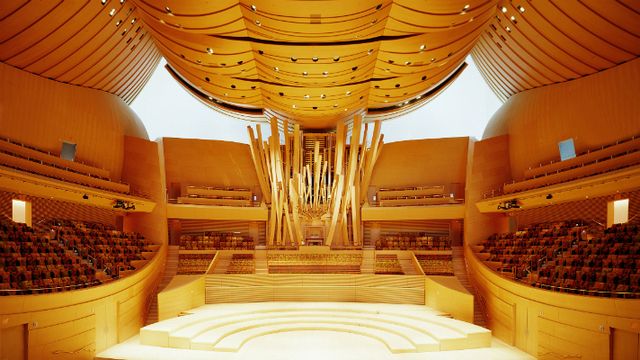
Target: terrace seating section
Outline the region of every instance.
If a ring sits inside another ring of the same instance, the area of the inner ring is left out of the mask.
[[[460,202],[447,194],[445,194],[445,185],[439,185],[437,186],[409,187],[405,188],[380,188],[377,193],[378,204],[382,207],[399,206],[414,206],[437,205],[457,203]]]
[[[253,274],[255,271],[255,263],[253,254],[233,254],[226,271],[227,274]]]
[[[379,250],[451,250],[451,241],[449,236],[435,235],[424,232],[401,232],[397,233],[384,233],[380,235],[380,239],[376,240],[376,249]]]
[[[199,254],[195,253],[183,254],[185,253],[180,253],[178,259],[178,264],[177,275],[200,275],[205,273],[214,257],[216,253],[203,253]]]
[[[86,263],[76,254],[51,238],[50,233],[38,233],[32,228],[24,224],[0,221],[0,295],[15,295],[53,292],[86,287],[100,284],[102,282],[96,278],[96,269]]]
[[[254,241],[250,236],[234,233],[211,232],[200,235],[181,235],[179,246],[181,250],[210,250],[214,249],[225,250],[253,250],[255,247]]]
[[[109,172],[103,169],[61,158],[58,155],[4,138],[0,138],[0,165],[26,172],[80,185],[119,193],[128,194],[131,190],[128,184],[111,181]]]
[[[592,149],[571,159],[553,162],[526,170],[524,175],[524,179],[513,183],[504,185],[503,192],[506,194],[519,192],[565,182],[620,169],[636,165],[640,165],[640,138],[638,136],[627,139],[595,149]]]
[[[616,225],[605,230],[595,226],[587,226],[572,222],[552,224],[537,225],[516,233],[495,235],[482,245],[478,255],[491,268],[517,280],[525,282],[536,287],[558,291],[586,295],[633,298],[640,298],[640,277],[637,273],[640,266],[640,232],[637,224]]]
[[[229,188],[198,186],[187,186],[184,194],[178,198],[177,202],[181,204],[209,205],[216,206],[233,206],[248,207],[253,205],[253,195],[250,189],[236,188]]]
[[[375,274],[380,275],[404,275],[404,272],[396,254],[376,254],[375,263]]]
[[[339,253],[316,254],[267,254],[268,273],[308,274],[359,274],[362,261],[362,253],[356,253],[351,254]]]
[[[116,279],[125,276],[143,266],[152,258],[159,247],[148,242],[142,235],[135,233],[127,233],[115,230],[113,227],[102,224],[65,220],[54,220],[50,223],[55,234],[55,239],[69,249],[73,250],[82,258],[87,261],[99,271],[102,271],[112,279]]]
[[[416,258],[422,269],[425,275],[454,276],[452,255],[448,254],[415,254]]]

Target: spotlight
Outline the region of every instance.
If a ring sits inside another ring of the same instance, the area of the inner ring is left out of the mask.
[[[552,194],[547,194],[546,197],[546,199],[550,200],[551,198],[552,200],[553,196]]]
[[[82,199],[87,200],[89,199],[89,196],[87,194],[83,194]]]
[[[499,210],[503,210],[518,209],[521,207],[517,199],[513,199],[504,202],[497,205],[497,209]]]

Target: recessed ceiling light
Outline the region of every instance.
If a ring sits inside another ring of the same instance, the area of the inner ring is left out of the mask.
[[[517,7],[520,12],[520,13],[524,13],[525,12],[525,8],[523,6],[519,5],[517,6],[519,7]]]
[[[107,0],[101,0],[101,4],[104,5],[106,4]]]
[[[356,71],[358,68],[358,66],[354,66],[353,68],[352,66],[352,71]]]
[[[120,0],[120,4],[124,4],[125,0]]]
[[[419,50],[422,51],[426,50],[426,46],[425,44],[421,44],[419,47]]]
[[[224,93],[224,96],[227,97],[228,95],[228,93]]]
[[[253,12],[255,12],[257,9],[256,5],[253,5],[253,3],[250,7]]]
[[[340,59],[340,57],[338,56],[334,56],[333,60],[334,62],[338,62]]]
[[[292,62],[296,62],[297,60],[297,58],[296,57],[292,57],[290,58]]]
[[[274,71],[279,72],[279,67],[275,66],[277,67],[274,67]]]
[[[258,26],[261,26],[261,22],[259,20],[255,20],[255,24]]]
[[[338,104],[333,104],[333,107],[336,108],[338,107]]]
[[[232,84],[230,87],[233,89],[237,88],[236,87],[236,85]]]
[[[297,108],[297,106],[298,105],[294,104],[293,103],[292,108],[296,109],[294,108]]]
[[[114,16],[116,13],[116,9],[114,8],[112,8],[109,13],[110,16]]]
[[[395,84],[395,87],[398,88],[400,87],[400,84]]]
[[[373,49],[369,49],[368,51],[368,55],[371,55],[372,54],[374,50]]]
[[[214,50],[211,48],[207,48],[206,50],[209,55],[210,53],[210,55],[214,53]]]
[[[511,29],[508,25],[507,27],[506,25],[505,30],[510,33],[511,31]]]
[[[213,99],[213,97],[209,96],[208,97],[208,98],[211,102]]]
[[[512,15],[510,18],[511,21],[515,22],[516,21],[516,17]]]
[[[501,9],[502,13],[506,13],[507,12],[507,8],[504,6],[502,6]]]
[[[405,61],[404,65],[405,64],[407,66],[413,64],[409,61]]]
[[[167,14],[172,15],[172,11],[169,7],[165,7],[165,10]]]
[[[307,71],[303,71],[302,74],[303,76],[307,76],[308,74],[308,72]]]
[[[133,18],[131,21],[131,24],[135,24],[135,23],[137,20],[137,18]]]
[[[425,75],[423,76],[422,76],[421,80],[423,80],[423,81],[427,79],[427,76]]]
[[[465,6],[464,4],[463,10],[465,10],[465,11],[469,9],[470,7],[469,3],[468,5],[467,3]]]
[[[380,10],[382,8],[382,4],[378,4],[376,7],[376,10]]]
[[[122,22],[122,20],[118,20],[115,25],[116,25],[117,28]]]
[[[306,94],[304,96],[305,99],[309,99],[310,97],[310,95]]]
[[[346,94],[347,96],[351,95],[352,92],[351,91],[347,91]]]
[[[210,82],[210,78],[209,77],[205,77],[205,81]]]
[[[323,76],[326,76],[324,77],[328,76],[328,71],[323,71],[322,75],[323,73]]]
[[[320,97],[321,99],[325,99],[326,97],[326,95],[325,94],[321,94]]]
[[[318,57],[313,57],[312,60],[313,62],[317,62],[319,60]]]
[[[435,62],[436,60],[436,58],[431,58],[430,60],[431,62]]]

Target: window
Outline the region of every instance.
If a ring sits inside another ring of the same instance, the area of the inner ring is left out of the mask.
[[[576,157],[574,142],[572,138],[569,138],[569,139],[561,141],[558,144],[560,155],[561,161],[567,160]]]
[[[31,226],[31,202],[17,199],[12,199],[12,220],[15,222],[28,224],[26,225]]]
[[[615,224],[620,224],[628,222],[629,198],[623,199],[615,200],[608,202],[607,217],[607,228]]]
[[[76,149],[77,145],[74,143],[63,141],[62,143],[62,147],[60,157],[67,160],[74,161],[76,154]]]

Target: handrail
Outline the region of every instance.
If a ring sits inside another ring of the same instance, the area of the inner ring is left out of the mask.
[[[596,290],[584,289],[572,288],[560,286],[546,284],[535,282],[534,287],[544,288],[550,290],[566,292],[571,292],[578,293],[582,295],[590,295],[599,294],[612,295],[608,297],[621,297],[618,295],[624,295],[623,298],[628,296],[633,298],[640,297],[640,293],[625,291]]]
[[[0,289],[0,296],[15,295],[23,295],[45,293],[54,292],[53,289],[56,292],[60,291],[73,290],[80,288],[84,288],[99,285],[103,283],[103,282],[97,279],[90,282],[80,284],[76,284],[44,288],[17,289]]]

